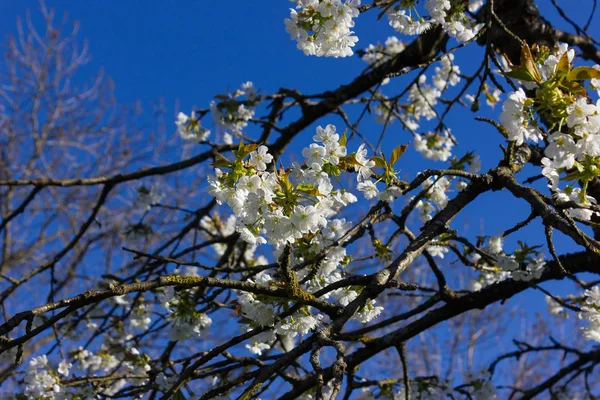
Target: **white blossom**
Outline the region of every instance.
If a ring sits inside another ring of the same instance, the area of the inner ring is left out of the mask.
[[[550,296],[546,295],[545,298],[545,302],[547,306],[548,311],[551,315],[563,317],[567,317],[564,307]]]
[[[272,155],[268,153],[268,149],[265,145],[261,145],[254,151],[250,153],[250,157],[249,164],[255,167],[259,171],[266,171],[267,165],[271,163],[273,159]]]
[[[453,141],[448,130],[444,130],[441,134],[430,132],[422,135],[416,134],[414,138],[414,145],[417,151],[418,151],[426,158],[439,161],[447,161],[452,155],[451,150],[454,145]]]
[[[523,89],[520,88],[515,92],[510,93],[507,100],[505,101],[499,118],[501,123],[506,129],[508,133],[508,139],[515,142],[518,147],[526,140],[531,140],[536,142],[543,137],[540,130],[530,119],[529,112],[529,106],[526,105],[527,97]]]
[[[445,254],[449,251],[447,247],[446,246],[438,245],[431,245],[433,246],[428,246],[426,249],[429,254],[433,257],[438,257],[442,259],[443,259]]]
[[[308,3],[301,0],[296,1],[300,12],[290,9],[290,18],[285,20],[286,30],[290,35],[291,39],[297,41],[297,47],[307,55],[311,55],[331,57],[345,57],[353,55],[352,49],[358,40],[351,29],[354,25],[354,20],[359,14],[360,0],[318,0]]]
[[[387,13],[389,24],[392,28],[401,33],[409,35],[416,35],[422,33],[431,27],[431,23],[422,18],[416,17],[412,15],[412,11],[397,6],[390,9]]]
[[[72,363],[68,363],[66,360],[62,360],[59,364],[59,366],[57,370],[58,372],[59,373],[64,376],[67,377],[69,376],[69,370],[73,365]]]
[[[383,307],[375,305],[376,301],[372,298],[365,306],[360,309],[353,315],[352,319],[360,322],[365,323],[369,322],[378,316],[383,311]]]
[[[443,91],[444,90],[451,86],[455,86],[461,81],[460,74],[460,70],[458,66],[454,62],[454,54],[450,53],[441,57],[440,62],[440,66],[435,66],[435,73],[432,79],[434,86],[438,89]]]
[[[181,112],[178,113],[177,118],[175,122],[177,127],[177,131],[180,136],[185,140],[200,142],[206,141],[211,131],[206,129],[201,126],[201,121],[197,119],[194,112],[192,110],[191,116],[187,116],[187,115]]]
[[[369,180],[365,180],[363,181],[358,183],[357,188],[359,191],[363,192],[365,199],[369,200],[375,197],[376,197],[379,192],[379,191],[373,181]]]
[[[371,160],[366,158],[367,153],[367,149],[365,148],[365,144],[361,144],[356,152],[356,156],[355,157],[356,161],[361,165],[357,167],[357,181],[362,181],[366,180],[370,178],[372,174],[372,170],[375,166],[375,162]]]

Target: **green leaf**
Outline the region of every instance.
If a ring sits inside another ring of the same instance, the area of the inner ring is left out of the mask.
[[[232,151],[238,160],[244,158],[243,150],[244,148],[244,144],[243,139],[241,139],[237,150],[234,150]]]
[[[536,80],[535,79],[531,73],[523,67],[519,66],[515,67],[510,71],[504,74],[508,77],[524,81],[530,82],[534,82]]]
[[[559,62],[556,67],[556,74],[560,76],[566,76],[569,72],[570,68],[570,64],[568,56],[568,52],[564,52],[559,61]]]
[[[386,161],[382,157],[376,156],[375,156],[370,159],[370,160],[375,162],[375,165],[378,167],[385,169],[387,169],[387,165]]]
[[[316,186],[308,184],[299,184],[296,188],[296,190],[309,195],[316,196],[324,196],[318,190]]]
[[[561,84],[563,88],[564,88],[569,92],[576,95],[581,96],[587,96],[587,92],[585,88],[582,85],[575,81],[566,81]]]
[[[324,172],[331,176],[340,176],[341,172],[341,169],[337,166],[329,163],[325,163],[322,168]]]
[[[438,236],[438,241],[443,242],[447,241],[455,237],[455,234],[451,233],[443,233]]]
[[[345,130],[342,136],[339,141],[339,145],[345,147],[347,143],[347,130]]]
[[[532,76],[536,82],[541,82],[541,76],[538,70],[531,52],[529,46],[525,43],[521,49],[521,67],[525,68]]]
[[[283,191],[289,191],[292,189],[292,185],[290,181],[289,180],[289,173],[284,170],[282,172],[280,169],[280,172],[277,178],[280,185]]]
[[[562,181],[579,180],[579,179],[581,175],[581,171],[576,171],[568,174],[566,176],[560,177],[561,182]]]
[[[241,140],[237,150],[232,151],[236,156],[236,158],[240,160],[244,158],[253,151],[260,145],[256,144],[244,144],[243,140]]]
[[[251,153],[251,152],[255,150],[260,146],[257,144],[246,144],[248,145],[244,145],[243,150],[244,154],[247,155]]]
[[[215,157],[216,157],[215,161],[211,164],[215,167],[227,168],[231,168],[233,165],[233,163],[219,153],[216,153]]]
[[[398,160],[404,153],[407,149],[409,145],[400,145],[395,148],[392,152],[392,153],[390,161],[390,166],[394,166],[395,164]]]
[[[355,165],[353,166],[363,167],[364,165],[360,163],[356,160],[356,153],[353,153],[348,156],[342,157],[340,157],[340,164]]]
[[[450,169],[466,170],[467,164],[469,164],[474,161],[474,151],[470,151],[466,153],[459,159],[458,160],[455,156],[451,161],[450,159]]]
[[[578,67],[572,69],[567,75],[567,79],[570,81],[577,81],[594,79],[600,79],[600,70],[597,70],[591,67],[582,66]]]

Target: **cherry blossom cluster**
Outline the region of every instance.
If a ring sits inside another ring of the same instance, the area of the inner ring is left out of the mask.
[[[600,342],[600,286],[597,285],[585,290],[582,297],[569,296],[570,299],[574,299],[575,302],[581,305],[577,314],[578,319],[586,323],[581,329],[584,339]],[[550,296],[546,296],[546,302],[549,313],[557,317],[567,318],[568,316],[566,309],[561,303]]]
[[[439,23],[449,36],[456,38],[457,41],[464,42],[472,39],[483,26],[482,24],[477,24],[475,21],[465,14],[465,7],[468,6],[469,11],[476,10],[481,6],[482,1],[473,1],[468,4],[462,1],[440,0],[425,0],[425,8],[429,15],[422,17],[417,9],[417,0],[404,0],[387,11],[390,26],[400,33],[411,35],[420,34],[435,25]]]
[[[415,149],[421,153],[425,158],[440,161],[447,161],[452,155],[451,150],[454,145],[453,139],[448,128],[439,133],[430,132],[423,134],[416,134],[414,137],[414,143]]]
[[[423,118],[427,120],[435,119],[436,115],[434,108],[437,104],[442,92],[438,87],[427,83],[427,76],[423,74],[419,77],[418,82],[409,88],[408,105],[407,109],[409,116],[408,121],[412,122],[408,124],[411,129],[418,129],[418,122]]]
[[[99,396],[112,396],[128,384],[142,385],[148,383],[147,375],[151,368],[149,363],[150,359],[133,347],[124,348],[117,350],[114,345],[109,347],[104,345],[100,352],[95,354],[81,347],[68,355],[74,363],[63,360],[57,365],[52,365],[45,355],[32,358],[24,372],[22,392],[18,394],[1,393],[0,398],[8,400],[16,400],[24,398],[31,399],[59,400],[95,399]],[[72,375],[72,370],[76,370],[90,378],[77,384],[67,384]],[[92,385],[93,377],[97,375],[99,371],[104,375],[112,375],[115,379],[102,379]]]
[[[170,323],[169,332],[169,337],[171,341],[183,340],[200,337],[203,331],[212,325],[212,319],[204,313],[198,312],[193,302],[189,291],[182,291],[176,294],[172,287],[168,287],[165,292],[165,296],[162,303],[169,313],[167,318]]]
[[[111,298],[111,301],[115,306],[122,307],[124,313],[130,316],[127,321],[128,325],[123,327],[122,332],[128,336],[136,331],[143,331],[147,329],[152,321],[147,305],[141,296],[133,305],[130,298],[124,295]],[[90,328],[97,328],[94,326],[90,326]]]
[[[389,60],[405,49],[405,44],[396,37],[392,36],[387,38],[383,45],[379,44],[375,45],[371,44],[364,50],[364,55],[362,56],[362,60],[375,67]],[[390,117],[388,112],[387,114],[385,109],[380,109],[385,106],[382,101],[382,105],[375,110],[379,120],[376,122],[385,123]],[[382,80],[381,85],[389,84],[390,78],[386,78]]]
[[[238,294],[238,302],[241,307],[241,312],[243,319],[247,324],[246,329],[251,329],[258,326],[274,328],[254,337],[252,343],[245,347],[252,353],[261,355],[262,352],[271,348],[277,338],[277,334],[293,341],[297,335],[305,335],[315,328],[325,317],[321,314],[317,313],[313,314],[313,310],[309,307],[304,307],[299,311],[283,319],[277,319],[277,315],[283,312],[288,303],[282,303],[281,299],[271,298],[240,291]],[[256,276],[254,280],[250,281],[256,284],[267,286],[276,281],[268,272],[263,271]]]
[[[235,215],[229,215],[226,219],[214,213],[212,216],[206,216],[201,219],[200,225],[205,231],[207,240],[213,239],[216,237],[227,237],[236,232],[237,219]],[[268,260],[262,255],[254,255],[258,245],[247,243],[243,251],[243,257],[250,262],[260,266],[268,263]],[[211,247],[218,258],[224,255],[227,249],[227,245],[223,243],[215,243],[211,245]],[[189,267],[184,267],[181,273],[188,276],[197,276],[197,269],[193,269]],[[234,249],[234,255],[237,255],[238,249]]]
[[[557,200],[562,203],[569,202],[576,206],[569,209],[570,215],[575,218],[588,221],[596,211],[592,210],[595,200],[586,194],[589,181],[600,174],[600,103],[592,103],[582,82],[590,80],[597,84],[600,72],[597,68],[585,67],[572,67],[574,51],[563,44],[552,51],[544,48],[533,48],[523,47],[522,60],[528,60],[525,65],[513,66],[509,76],[520,79],[528,92],[521,88],[509,94],[503,105],[500,121],[506,131],[507,138],[518,146],[527,141],[537,142],[544,139],[548,144],[544,151],[542,174],[548,179],[550,188]],[[560,181],[571,181],[563,188],[559,187]],[[542,130],[542,121],[549,127],[548,131]]]
[[[409,88],[407,103],[398,108],[402,108],[401,112],[396,112],[394,103],[381,93],[376,94],[378,103],[374,110],[376,115],[375,122],[389,124],[399,118],[405,128],[412,132],[415,138],[415,148],[425,157],[431,159],[445,161],[451,156],[451,148],[456,144],[455,140],[447,129],[440,133],[432,133],[420,134],[415,131],[419,129],[422,118],[428,121],[437,117],[435,108],[443,92],[456,85],[461,81],[459,67],[454,64],[454,54],[447,54],[441,57],[432,77],[433,84],[427,83],[427,76],[423,74],[419,76],[418,81]],[[380,59],[375,55],[380,53],[377,47],[371,45],[363,58],[370,62],[376,63]],[[388,43],[392,49],[396,47],[397,39],[391,37],[386,42],[386,47]],[[381,52],[388,54],[387,50],[382,49]],[[382,83],[387,83],[390,79],[385,79]]]
[[[133,344],[134,335],[148,330],[151,322],[150,312],[142,297],[134,301],[126,296],[119,296],[110,299],[114,310],[121,310],[129,317],[123,319],[119,327],[102,336],[102,343],[96,352],[80,347],[65,353],[69,361],[63,360],[57,365],[51,364],[45,356],[32,358],[24,372],[24,385],[20,394],[1,394],[0,399],[20,399],[23,394],[27,398],[50,400],[96,399],[100,396],[112,396],[127,385],[142,385],[147,383],[150,369],[150,358],[138,350]],[[79,332],[67,321],[59,330],[61,336],[76,341],[80,339]],[[88,376],[91,380],[73,384],[69,382],[76,374]],[[86,328],[95,333],[99,327],[91,321]],[[98,317],[102,316],[103,311],[92,309],[89,314],[92,319],[98,312]],[[92,385],[93,377],[102,377],[110,375],[115,379],[100,379]]]
[[[353,55],[352,48],[358,40],[351,29],[354,25],[354,20],[359,14],[360,0],[312,0],[296,0],[296,9],[291,9],[290,18],[285,20],[286,30],[290,35],[292,40],[296,40],[298,48],[308,55],[335,57],[345,57]]]
[[[86,350],[82,350],[73,354],[73,358],[77,360],[79,368],[86,372],[88,376],[93,376],[100,372],[105,375],[118,371],[118,375],[128,377],[112,381],[108,381],[107,385],[92,387],[84,387],[78,390],[109,396],[114,395],[127,385],[142,385],[148,383],[148,378],[140,378],[147,377],[151,368],[150,363],[150,358],[146,355],[139,352],[136,348],[132,347],[119,351],[115,352],[113,348],[106,347],[96,354]]]
[[[324,318],[323,314],[316,313],[309,307],[304,307],[299,311],[292,315],[280,320],[275,317],[289,307],[288,302],[281,299],[258,295],[241,291],[238,294],[238,302],[241,307],[241,313],[248,325],[247,330],[258,326],[274,328],[254,337],[253,342],[246,346],[251,353],[260,354],[264,351],[270,349],[277,338],[276,334],[289,340],[293,340],[298,335],[304,335],[316,328]],[[341,267],[347,263],[346,249],[340,246],[335,248],[319,263],[316,271],[309,266],[296,272],[296,280],[303,282],[300,286],[305,292],[312,293],[343,278]],[[290,260],[292,264],[300,263],[309,257],[329,247],[345,233],[350,227],[344,219],[334,219],[326,228],[320,231],[318,235],[310,240],[310,245],[315,247],[306,247],[306,241],[301,239],[305,244],[295,247]],[[364,323],[368,322],[377,316],[383,311],[382,307],[376,305],[376,300],[370,300],[368,304],[358,311],[351,319]],[[346,306],[360,294],[353,288],[340,288],[329,293],[323,298],[331,298],[341,305]],[[262,271],[253,279],[249,281],[258,285],[268,286],[277,281],[269,271]]]
[[[393,106],[392,102],[388,100],[388,97],[378,92],[378,102],[374,109],[375,115],[374,121],[381,124],[389,124],[393,122],[396,118],[393,112]],[[383,82],[389,82],[389,78],[385,78]]]
[[[494,400],[499,398],[496,387],[492,384],[490,371],[486,370],[481,370],[475,373],[468,373],[465,379],[473,389],[473,391],[471,395],[473,399],[481,399]]]
[[[455,86],[461,81],[460,74],[460,67],[454,63],[454,53],[443,54],[439,61],[439,65],[434,68],[435,73],[432,78],[434,87],[442,91],[446,90],[450,86]]]
[[[393,161],[387,161],[382,157],[367,158],[367,150],[363,144],[352,154],[347,154],[345,134],[341,139],[334,125],[324,127],[317,127],[313,143],[303,149],[304,163],[293,163],[290,169],[276,169],[272,167],[273,157],[266,146],[240,144],[233,161],[219,155],[215,163],[215,174],[208,177],[209,192],[221,204],[227,204],[234,214],[225,224],[229,233],[234,229],[252,248],[267,243],[273,245],[276,257],[281,257],[286,248],[293,244],[289,251],[289,265],[297,265],[325,251],[325,257],[315,266],[309,265],[294,272],[299,288],[309,294],[344,278],[342,268],[349,261],[345,248],[338,243],[351,226],[344,218],[334,218],[342,208],[358,200],[351,192],[333,186],[332,178],[336,178],[344,171],[351,171],[356,174],[357,188],[368,199],[376,197],[382,200],[392,201],[400,192],[391,165],[402,155],[399,149]],[[281,320],[276,316],[289,307],[288,300],[241,291],[237,295],[241,313],[249,328],[260,326],[274,328],[257,337],[246,348],[257,355],[271,347],[275,341],[275,333],[290,338],[308,333],[322,321],[324,316],[307,307]],[[347,287],[335,290],[323,296],[345,306],[358,297],[359,289]],[[353,320],[367,323],[381,313],[383,308],[371,300],[355,313]],[[269,286],[281,280],[281,274],[273,270],[263,270],[249,281],[256,285]],[[206,219],[202,225],[210,231],[223,228],[224,224]],[[387,187],[381,193],[377,187],[379,182]],[[380,175],[374,172],[375,167],[385,170]]]
[[[396,37],[395,36],[391,36],[386,39],[383,45],[379,44],[375,45],[371,44],[364,50],[364,54],[361,59],[370,65],[376,66],[389,60],[394,56],[405,49],[405,44]]]
[[[448,380],[428,379],[411,380],[409,384],[410,395],[420,400],[435,400],[455,397],[453,386]],[[491,378],[490,373],[486,370],[482,370],[475,373],[470,373],[466,374],[464,382],[460,387],[469,390],[469,398],[473,399],[488,400],[497,399],[497,391],[491,382]],[[407,398],[406,393],[406,386],[402,381],[386,387],[380,387],[381,392],[374,391],[373,387],[367,386],[363,388],[361,398],[368,399],[378,399],[385,398],[397,400],[403,400]],[[312,397],[305,397],[305,399],[312,399]],[[330,397],[324,396],[325,400]],[[324,390],[324,394],[329,393]]]
[[[421,186],[423,190],[423,196],[417,202],[414,209],[417,210],[419,219],[423,222],[427,222],[433,218],[432,214],[445,208],[448,202],[448,197],[446,193],[451,185],[451,181],[446,177],[438,177],[434,176],[428,178]]]
[[[484,96],[486,104],[490,107],[494,108],[496,104],[500,101],[500,99],[502,92],[499,88],[490,88],[488,84],[484,83],[482,87],[482,92]],[[472,104],[471,108],[474,112],[478,110],[479,104],[478,100],[472,94],[468,94],[464,96],[468,102]]]
[[[400,188],[395,185],[395,174],[393,167],[395,160],[390,159],[389,165],[384,159],[377,157],[370,159],[366,159],[367,150],[363,144],[358,149],[355,155],[355,159],[360,166],[357,167],[357,190],[362,192],[366,200],[370,200],[376,198],[383,201],[391,202],[402,193]],[[375,166],[380,167],[385,169],[385,173],[377,176],[372,171]],[[385,190],[381,192],[377,186],[378,182],[384,182],[386,186]],[[372,177],[376,178],[375,182]]]
[[[435,119],[436,115],[433,107],[436,105],[442,93],[450,87],[455,86],[460,82],[460,69],[454,62],[454,54],[445,54],[440,60],[440,65],[435,67],[435,73],[432,78],[433,85],[426,83],[427,78],[424,74],[420,76],[417,84],[412,85],[409,91],[409,101],[411,103],[408,109],[413,118],[418,121],[423,117],[427,120]]]
[[[467,185],[464,180],[443,176],[441,177],[433,176],[428,178],[421,184],[422,192],[415,205],[415,210],[417,210],[419,219],[424,223],[432,219],[432,214],[445,208],[448,202],[448,196],[446,193],[450,190],[453,180],[456,180],[456,189],[459,191],[464,189]],[[478,156],[471,153],[468,153],[460,159],[453,162],[454,169],[467,169],[471,172],[478,172],[481,166],[481,162]],[[414,196],[411,201],[415,200]]]
[[[544,271],[546,262],[544,259],[544,254],[538,251],[539,246],[534,246],[530,247],[519,241],[519,248],[511,254],[504,253],[503,244],[504,238],[500,236],[489,237],[487,246],[482,249],[486,257],[479,253],[474,253],[471,258],[476,265],[480,272],[479,278],[471,282],[471,289],[477,291],[487,286],[510,278],[519,281],[528,281],[540,278]]]
[[[233,143],[233,136],[237,136],[241,135],[241,131],[248,125],[248,121],[255,115],[255,106],[260,102],[261,98],[258,92],[251,81],[242,84],[241,88],[232,93],[225,95],[223,94],[215,96],[217,101],[210,101],[210,111],[212,115],[214,126],[224,134],[224,141],[227,145]]]
[[[134,207],[145,210],[150,210],[152,206],[159,203],[163,200],[166,195],[161,189],[160,185],[154,184],[149,188],[143,185],[139,186],[137,190],[137,197],[134,202]]]
[[[449,129],[445,129],[441,132],[429,132],[421,134],[416,132],[422,119],[431,120],[437,117],[435,107],[442,94],[449,88],[457,85],[461,80],[459,67],[454,64],[454,54],[447,54],[441,57],[432,77],[433,84],[428,84],[426,75],[420,75],[417,82],[410,87],[407,103],[401,107],[403,112],[394,112],[395,105],[383,94],[377,93],[378,104],[374,110],[376,115],[375,122],[389,124],[399,117],[404,126],[413,133],[415,149],[421,153],[425,158],[441,161],[446,161],[452,156],[451,149],[456,144],[456,140],[451,134]],[[387,50],[381,50],[371,44],[363,58],[370,62],[375,63],[381,59],[376,56],[382,53],[387,54]],[[386,45],[395,46],[398,40],[392,37],[386,41]],[[389,79],[382,81],[387,84]]]
[[[53,399],[60,395],[63,391],[60,385],[60,380],[53,370],[49,367],[46,355],[35,357],[31,359],[25,372],[24,385],[25,383],[24,394],[30,398],[51,398]],[[68,369],[64,363],[63,365],[57,369],[68,376]]]
[[[510,277],[515,280],[529,281],[533,279],[539,279],[544,271],[545,266],[544,253],[535,253],[534,257],[529,254],[525,253],[521,250],[517,250],[511,255],[499,255],[496,257],[497,267],[501,270],[510,272]]]
[[[558,317],[562,317],[567,318],[568,316],[563,306],[551,296],[547,295],[545,298],[545,302],[547,307],[548,312],[552,315]]]
[[[600,343],[600,286],[595,286],[592,288],[584,291],[585,298],[583,307],[581,307],[581,311],[578,315],[579,319],[589,322],[588,325],[582,329],[584,337],[589,340],[593,340]]]
[[[431,27],[431,21],[420,16],[416,8],[416,1],[408,1],[406,2],[402,2],[389,10],[387,14],[390,26],[397,31],[403,34],[410,35],[416,35],[422,33]]]
[[[479,277],[470,284],[472,290],[477,291],[483,288],[506,279],[510,277],[510,272],[502,270],[493,265],[484,261],[480,253],[474,253],[471,258],[474,264],[478,266],[480,273]],[[499,236],[489,237],[487,246],[482,249],[492,256],[490,260],[491,262],[493,260],[493,256],[502,254],[503,250],[503,238]]]
[[[248,121],[254,116],[255,111],[254,109],[261,99],[259,94],[251,81],[242,84],[241,88],[232,93],[226,95],[222,94],[215,96],[217,100],[210,102],[210,111],[212,115],[214,127],[223,132],[225,144],[232,144],[234,135],[240,135],[242,130],[248,125]],[[200,142],[205,142],[208,138],[211,131],[203,127],[200,119],[193,110],[189,116],[179,111],[175,123],[177,128],[177,132],[185,141]]]
[[[206,141],[210,134],[210,130],[202,127],[200,119],[196,117],[195,111],[192,111],[190,117],[182,112],[178,113],[176,121],[177,133],[185,140],[197,142],[202,142]]]
[[[251,244],[267,243],[261,234],[265,235],[271,243],[280,246],[297,241],[307,234],[313,234],[328,227],[327,218],[336,214],[338,209],[357,200],[355,196],[344,190],[335,190],[330,178],[339,175],[342,167],[356,159],[355,165],[361,161],[362,150],[356,157],[347,157],[346,147],[342,144],[334,126],[329,124],[326,128],[318,127],[315,142],[301,152],[305,158],[305,166],[294,163],[289,170],[278,170],[267,171],[267,166],[274,160],[266,146],[242,145],[236,153],[236,160],[232,162],[223,158],[214,164],[231,170],[227,173],[216,167],[216,174],[209,176],[209,193],[215,197],[219,203],[227,203],[237,216],[236,229],[245,241]],[[368,160],[364,160],[365,164],[359,166],[359,177],[370,173]]]
[[[326,227],[328,217],[335,214],[337,209],[356,201],[356,197],[344,190],[334,190],[330,177],[340,175],[340,162],[351,162],[351,158],[346,157],[346,146],[339,143],[339,137],[333,125],[329,125],[325,128],[317,127],[317,134],[314,138],[317,142],[304,149],[302,153],[305,158],[305,166],[294,163],[290,170],[267,171],[267,167],[273,159],[266,146],[248,145],[241,144],[233,162],[221,157],[214,165],[231,170],[225,173],[219,168],[215,169],[215,174],[207,177],[210,185],[209,193],[215,197],[220,204],[227,203],[237,217],[236,230],[241,236],[243,240],[251,244],[263,244],[267,242],[264,236],[273,244],[280,246],[289,243],[293,243],[307,234],[313,234]]]
[[[464,190],[469,184],[463,179],[448,177],[431,176],[424,181],[421,185],[422,191],[417,197],[412,197],[410,202],[414,202],[414,208],[417,212],[418,218],[424,223],[433,219],[433,214],[445,208],[449,200],[447,193],[452,190],[450,188],[454,180],[456,191]],[[478,172],[481,166],[479,157],[471,153],[468,153],[459,160],[453,160],[453,168],[458,169],[467,169],[471,172]],[[448,252],[448,247],[442,242],[435,242],[427,247],[428,253],[433,257],[444,258],[444,254]]]
[[[534,118],[533,107],[534,103],[532,99],[528,99],[523,89],[519,88],[518,90],[509,94],[507,99],[504,103],[502,109],[499,119],[502,124],[506,129],[508,133],[508,139],[515,142],[517,146],[523,145],[524,140],[529,140],[536,142],[543,138],[542,132]]]

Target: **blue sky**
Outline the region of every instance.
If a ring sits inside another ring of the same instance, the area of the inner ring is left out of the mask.
[[[103,67],[117,84],[116,96],[120,101],[129,102],[139,98],[145,101],[163,97],[168,108],[178,98],[183,108],[204,107],[213,94],[225,91],[228,85],[233,88],[248,80],[253,80],[267,91],[277,90],[281,84],[293,85],[303,81],[302,88],[310,92],[333,86],[351,78],[355,71],[331,60],[323,60],[318,64],[312,63],[296,50],[283,28],[283,19],[288,14],[286,2],[269,0],[261,2],[260,7],[254,2],[226,1],[212,2],[198,1],[138,1],[57,0],[46,3],[60,12],[68,12],[70,19],[81,21],[82,35],[90,40],[92,57],[91,70]],[[26,9],[37,9],[37,0],[5,1],[1,3],[0,32],[3,37],[14,30],[16,15],[24,15]]]
[[[78,20],[81,24],[81,36],[89,41],[92,60],[83,73],[92,76],[101,67],[114,81],[116,99],[123,104],[139,100],[149,109],[152,102],[162,98],[167,111],[166,120],[168,125],[179,110],[187,112],[195,107],[204,108],[215,94],[233,90],[249,79],[264,93],[272,93],[282,87],[299,89],[303,93],[317,93],[333,89],[352,80],[366,66],[359,58],[329,59],[303,56],[285,31],[283,21],[289,14],[290,2],[279,0],[243,1],[235,0],[208,1],[204,0],[48,0],[47,5],[55,9],[59,18],[67,11],[70,21]],[[528,215],[529,208],[501,193],[492,193],[479,200],[454,222],[456,228],[469,224],[469,235],[495,235]],[[498,145],[502,142],[496,133],[486,125],[473,120],[474,115],[462,108],[450,115],[448,122],[461,144],[456,155],[480,148],[484,170],[495,165],[501,154]],[[15,32],[15,16],[24,16],[27,9],[31,9],[36,23],[40,23],[37,0],[0,0],[0,40]],[[356,30],[360,40],[356,48],[364,48],[370,43],[384,40],[394,33],[385,20],[375,23],[376,12],[370,12],[358,18]],[[413,151],[399,162],[409,178],[420,169],[446,166],[439,163],[425,163]],[[562,0],[561,4],[576,8],[572,16],[577,21],[583,21],[592,5],[592,0]],[[395,124],[387,132],[386,148],[410,141],[410,136]],[[456,61],[466,73],[474,66],[468,64],[481,49],[457,52]],[[543,244],[542,231],[539,225],[525,229],[522,233],[536,239],[531,244]],[[541,11],[548,19],[556,21],[550,0],[540,0]],[[334,117],[326,117],[317,124],[336,123],[341,129],[341,121]],[[562,244],[557,234],[558,251],[573,251],[574,247]],[[360,126],[366,132],[381,128],[371,123]],[[592,24],[591,34],[599,38],[600,24]],[[537,295],[537,305],[532,311],[545,309],[541,296]],[[306,143],[313,134],[309,131],[298,142]],[[291,151],[300,151],[297,144]],[[496,115],[486,110],[488,116]],[[399,87],[407,80],[400,80]],[[532,170],[529,175],[540,173]]]

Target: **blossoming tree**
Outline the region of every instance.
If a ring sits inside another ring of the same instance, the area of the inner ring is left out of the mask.
[[[589,399],[599,395],[600,331],[600,143],[600,52],[587,32],[594,19],[593,10],[586,25],[579,27],[555,1],[557,13],[571,25],[572,32],[557,29],[539,13],[534,0],[384,0],[362,3],[358,0],[293,0],[289,11],[282,5],[282,27],[307,57],[361,57],[367,67],[350,82],[309,96],[291,88],[264,94],[250,80],[231,93],[219,94],[203,108],[179,114],[167,134],[130,135],[134,118],[126,113],[115,118],[101,94],[101,83],[81,91],[70,87],[71,75],[86,59],[73,34],[63,38],[53,24],[53,12],[42,9],[48,26],[44,37],[29,24],[9,46],[5,82],[0,87],[0,278],[0,300],[4,319],[0,326],[2,399],[191,398],[416,399]],[[514,199],[526,213],[518,223],[508,223],[501,231],[474,236],[452,221],[484,196],[496,196],[502,191]],[[488,170],[481,170],[480,149],[465,147],[470,135],[448,121],[448,113],[458,109],[465,118],[474,118],[502,143],[502,154]],[[362,47],[352,29],[365,13],[378,14],[378,24],[388,24],[397,34]],[[536,315],[533,331],[509,328],[524,305],[511,303],[516,297],[530,302],[535,291],[543,294],[548,313]],[[152,149],[185,147],[182,158],[166,164],[154,156],[140,156],[140,146],[151,143]],[[421,172],[407,176],[402,170],[407,151],[421,156]],[[480,58],[469,58],[472,73],[460,63],[463,50],[475,48]],[[395,130],[399,139],[392,147],[382,146],[385,132]],[[481,115],[481,108],[502,108],[492,118]],[[362,127],[368,118],[381,125],[378,131]],[[313,139],[307,146],[296,145],[300,137]]]

